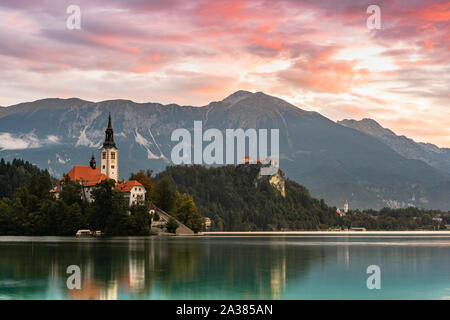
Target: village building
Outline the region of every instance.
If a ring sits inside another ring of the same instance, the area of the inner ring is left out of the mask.
[[[121,192],[124,193],[125,197],[128,201],[130,206],[138,204],[143,203],[145,199],[146,190],[143,186],[142,184],[137,181],[133,180],[129,180],[131,181],[126,181],[121,183],[117,185],[117,189]]]
[[[114,131],[112,127],[111,114],[109,114],[108,122],[108,126],[105,132],[105,140],[100,151],[100,169],[97,164],[93,154],[88,166],[75,165],[67,174],[70,180],[79,182],[82,187],[82,198],[89,202],[93,202],[92,192],[97,185],[103,181],[109,179],[115,181],[117,190],[123,193],[130,206],[144,202],[146,191],[142,184],[134,180],[119,182],[119,166],[118,157],[119,151],[114,140]],[[50,191],[57,198],[59,198],[60,193],[64,186],[63,178],[59,184]]]

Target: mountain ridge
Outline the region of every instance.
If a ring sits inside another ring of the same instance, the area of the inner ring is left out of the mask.
[[[442,148],[430,143],[417,142],[403,135],[398,135],[390,129],[382,127],[376,120],[365,118],[361,120],[345,119],[336,123],[352,128],[375,137],[389,146],[394,150],[406,158],[411,159],[421,160],[438,169],[450,173],[450,148]]]
[[[170,141],[171,133],[178,128],[185,128],[192,134],[194,121],[202,121],[204,130],[216,128],[223,132],[229,128],[280,129],[280,166],[290,178],[307,187],[315,197],[322,197],[331,205],[342,206],[347,199],[353,208],[379,208],[385,206],[435,206],[439,209],[447,209],[445,200],[435,199],[431,204],[429,190],[448,181],[449,175],[419,160],[405,158],[377,138],[337,123],[316,112],[303,110],[281,99],[259,92],[238,91],[222,100],[213,102],[201,107],[154,103],[138,103],[128,100],[108,100],[100,102],[87,102],[83,100],[58,100],[33,102],[26,108],[18,108],[15,113],[0,116],[0,156],[10,160],[15,157],[27,159],[42,168],[48,168],[53,175],[60,176],[74,165],[86,163],[99,146],[104,138],[108,112],[112,112],[116,141],[120,151],[120,176],[125,179],[133,171],[150,168],[157,172],[162,171],[170,162],[171,151],[176,142]],[[34,103],[37,107],[30,113],[30,108]]]

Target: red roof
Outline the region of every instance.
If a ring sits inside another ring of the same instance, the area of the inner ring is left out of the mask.
[[[267,159],[265,158],[257,158],[256,161],[256,163],[261,163],[267,161]],[[252,157],[248,156],[244,156],[244,160],[247,161],[254,161],[254,159]]]
[[[67,174],[71,180],[76,181],[82,181],[84,186],[94,186],[103,181],[109,178],[106,175],[101,173],[99,168],[93,169],[89,166],[74,166]]]
[[[58,185],[56,186],[50,190],[50,193],[60,193],[61,191],[61,187],[62,186]]]
[[[143,185],[137,181],[135,180],[131,180],[118,184],[117,189],[121,192],[129,192],[131,191],[133,187],[137,186],[142,187]]]

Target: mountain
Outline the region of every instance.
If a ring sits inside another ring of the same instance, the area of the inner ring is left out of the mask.
[[[359,121],[346,119],[337,122],[340,124],[347,127],[352,128],[370,135],[378,139],[406,158],[411,159],[421,160],[436,168],[444,171],[450,173],[450,148],[440,148],[435,145],[428,143],[419,143],[405,136],[398,136],[392,131],[386,128],[384,128],[374,120],[365,118]]]
[[[119,176],[127,179],[130,173],[139,169],[151,169],[158,173],[170,164],[171,150],[177,142],[171,142],[171,134],[175,129],[185,128],[192,133],[195,119],[203,122],[203,129],[216,128],[223,132],[228,128],[280,129],[280,166],[289,177],[307,187],[313,196],[324,199],[331,205],[342,206],[347,199],[351,208],[380,208],[385,206],[398,207],[413,205],[427,208],[448,209],[446,191],[450,190],[448,174],[431,166],[423,161],[406,158],[378,139],[354,129],[343,126],[315,112],[305,111],[278,98],[259,92],[238,91],[221,101],[212,102],[204,107],[182,106],[174,104],[164,105],[156,103],[137,103],[127,100],[113,100],[94,103],[78,99],[47,99],[4,108],[0,112],[0,157],[7,159],[24,158],[42,168],[48,168],[51,174],[60,176],[76,164],[87,164],[93,151],[98,157],[98,150],[104,139],[104,131],[107,125],[109,111],[112,115],[116,143],[119,148]],[[438,187],[443,198],[431,192]]]

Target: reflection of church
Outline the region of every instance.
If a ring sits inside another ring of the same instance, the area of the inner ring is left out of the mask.
[[[93,188],[103,181],[110,179],[115,181],[117,190],[123,193],[128,200],[130,206],[144,201],[145,197],[146,191],[142,184],[137,181],[133,180],[119,182],[119,167],[118,156],[119,152],[114,140],[114,132],[112,126],[111,113],[108,120],[108,126],[105,132],[105,140],[100,151],[100,168],[97,167],[96,161],[93,154],[88,166],[75,165],[67,174],[70,180],[79,182],[82,186],[82,195],[83,199],[90,202],[93,201],[92,194]],[[57,197],[64,186],[64,183],[62,179],[61,183],[50,191]]]

